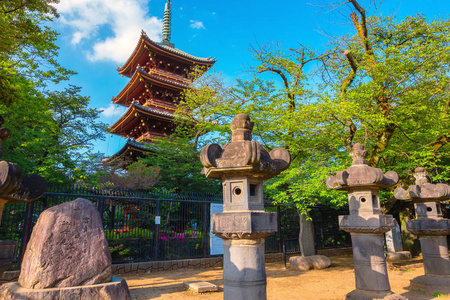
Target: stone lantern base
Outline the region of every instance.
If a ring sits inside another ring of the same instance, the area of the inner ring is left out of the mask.
[[[393,292],[389,291],[371,291],[356,289],[346,295],[346,299],[349,300],[374,300],[378,299],[391,300],[406,300],[408,299],[400,295],[394,294]]]
[[[47,300],[54,300],[67,299],[80,300],[84,299],[99,300],[105,299],[116,300],[129,300],[131,298],[126,281],[122,278],[113,276],[112,281],[107,283],[61,288],[31,289],[22,287],[16,282],[6,283],[1,286],[0,291],[0,299],[11,300],[19,300],[23,299],[36,300],[46,299]]]
[[[421,290],[428,293],[436,293],[434,292],[445,294],[450,294],[450,275],[445,276],[441,275],[434,276],[432,275],[423,275],[410,280],[410,286],[412,289]]]

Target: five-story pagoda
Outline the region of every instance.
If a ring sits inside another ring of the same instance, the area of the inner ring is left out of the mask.
[[[152,143],[157,138],[171,134],[174,129],[173,119],[176,105],[180,100],[182,91],[190,87],[193,80],[192,73],[194,69],[206,72],[215,62],[215,58],[199,58],[186,53],[174,47],[174,44],[170,42],[171,32],[171,2],[167,0],[165,7],[164,19],[161,42],[152,41],[143,30],[137,45],[130,57],[118,70],[119,74],[131,78],[127,84],[117,96],[112,98],[113,104],[122,105],[128,107],[126,111],[114,124],[109,127],[110,132],[128,139],[124,147],[108,159],[110,161],[128,158],[134,159],[139,153],[147,151],[144,143]]]

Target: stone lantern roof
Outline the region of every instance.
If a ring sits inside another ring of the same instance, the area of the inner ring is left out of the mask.
[[[350,154],[353,160],[352,166],[345,170],[337,172],[336,176],[328,177],[326,181],[327,187],[336,190],[350,190],[359,187],[374,187],[380,189],[386,188],[394,185],[398,182],[399,178],[397,173],[393,171],[388,171],[385,175],[381,169],[372,167],[368,165],[366,160],[367,152],[364,148],[361,143],[355,143]]]
[[[394,190],[394,194],[397,199],[407,201],[428,201],[432,200],[437,201],[444,201],[450,199],[450,186],[446,184],[441,183],[435,184],[430,183],[427,177],[428,174],[423,167],[417,167],[414,171],[414,177],[416,178],[415,185],[412,185],[406,190],[400,187]]]
[[[405,201],[413,201],[416,215],[416,219],[408,221],[406,225],[409,231],[419,236],[444,236],[450,234],[450,220],[443,218],[440,202],[450,199],[450,186],[442,183],[435,184],[431,184],[427,177],[427,173],[423,167],[419,167],[414,170],[414,176],[416,179],[415,185],[411,185],[406,191],[402,187],[395,188],[394,195],[397,199]]]
[[[256,141],[252,141],[252,136],[251,132],[254,125],[250,120],[249,116],[241,113],[235,116],[230,125],[232,132],[232,142],[221,147],[217,144],[209,144],[202,149],[200,155],[200,159],[204,167],[202,172],[207,178],[222,179],[227,176],[237,176],[241,175],[246,176],[250,176],[265,180],[273,177],[289,167],[291,160],[289,152],[283,148],[275,148],[269,152]]]

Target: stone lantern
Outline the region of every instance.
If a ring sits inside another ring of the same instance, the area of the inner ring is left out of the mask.
[[[10,138],[11,133],[9,129],[5,128],[0,128],[0,222],[5,204],[10,203],[30,202],[40,197],[45,192],[47,185],[46,181],[39,175],[28,175],[22,176],[20,170],[16,164],[1,160],[1,158],[3,151],[1,145],[2,142]],[[0,275],[11,266],[15,259],[17,254],[18,241],[0,241]],[[0,114],[0,127],[4,125],[4,119]]]
[[[406,222],[407,229],[411,232],[419,237],[422,251],[425,274],[411,280],[411,287],[413,287],[431,292],[450,293],[450,266],[448,246],[446,236],[450,234],[450,220],[443,218],[441,209],[440,202],[450,199],[450,186],[442,183],[436,184],[431,184],[427,178],[427,173],[423,167],[417,167],[414,172],[414,176],[416,179],[415,185],[411,185],[406,191],[402,188],[397,188],[394,192],[395,197],[400,200],[408,201],[412,201],[414,205],[416,215],[416,219],[412,220]]]
[[[339,225],[341,229],[351,234],[355,275],[356,289],[348,294],[346,299],[381,299],[387,296],[391,299],[405,299],[404,297],[391,293],[384,253],[384,239],[383,234],[394,227],[394,220],[392,216],[381,214],[379,195],[379,190],[395,185],[399,179],[396,172],[390,171],[384,174],[381,169],[368,166],[366,159],[367,152],[361,144],[357,142],[349,155],[353,158],[352,166],[344,171],[340,171],[334,176],[327,178],[326,184],[330,189],[347,191],[350,215],[339,216]]]
[[[204,167],[202,173],[208,178],[218,179],[222,180],[224,200],[224,213],[213,214],[211,220],[211,232],[217,236],[223,239],[224,255],[224,299],[241,300],[259,300],[266,299],[265,247],[265,238],[277,230],[276,213],[264,213],[263,189],[262,187],[263,181],[273,177],[289,167],[291,158],[289,152],[282,148],[275,148],[270,153],[256,141],[252,141],[252,136],[251,132],[254,124],[246,114],[238,114],[231,123],[232,141],[222,147],[216,144],[210,144],[201,149],[200,158]]]

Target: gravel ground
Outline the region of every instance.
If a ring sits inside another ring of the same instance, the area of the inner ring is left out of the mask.
[[[267,294],[269,300],[283,300],[306,299],[316,300],[345,299],[345,295],[354,289],[354,276],[352,255],[330,257],[332,263],[331,267],[323,270],[312,270],[304,272],[289,269],[283,269],[283,263],[266,263],[267,279]],[[134,297],[139,300],[154,299],[196,299],[200,300],[207,299],[223,299],[222,268],[209,269],[179,270],[138,275],[124,276]],[[420,300],[450,298],[446,295],[433,296],[431,292],[427,293],[421,290],[409,290],[409,280],[424,274],[422,259],[419,257],[399,263],[388,263],[388,269],[390,282],[392,291],[413,300]],[[183,287],[183,281],[206,281],[218,285],[219,291],[214,293],[196,294]]]

